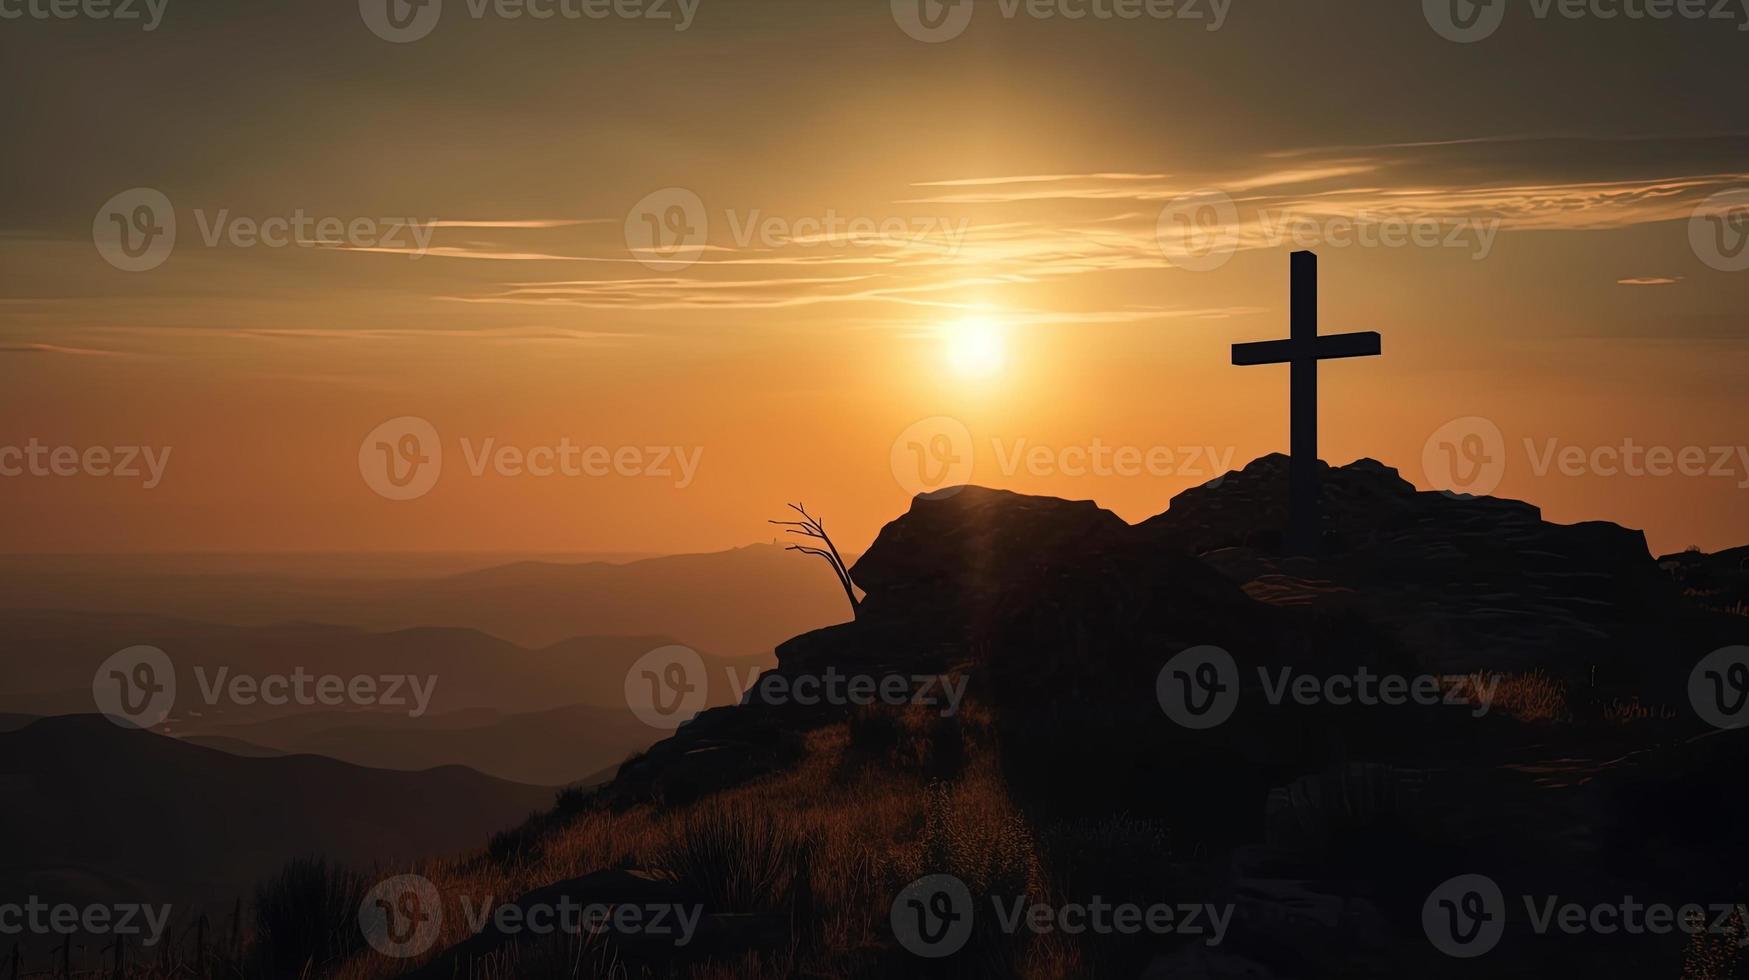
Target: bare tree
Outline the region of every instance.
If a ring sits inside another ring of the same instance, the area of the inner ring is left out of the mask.
[[[787,532],[823,542],[825,547],[800,544],[789,545],[787,549],[821,557],[831,565],[847,595],[854,617],[859,611],[860,603],[855,593],[855,587],[848,568],[827,534],[821,522],[807,513],[803,504],[798,503],[787,505],[803,518],[799,521],[769,521],[769,523],[786,528]]]

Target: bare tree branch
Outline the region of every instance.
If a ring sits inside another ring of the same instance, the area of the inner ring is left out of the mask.
[[[786,549],[823,558],[830,564],[845,591],[854,615],[860,611],[860,602],[855,593],[855,586],[847,566],[826,532],[822,522],[807,513],[802,503],[787,505],[803,518],[799,521],[782,521],[772,520],[767,523],[786,528],[786,533],[794,534],[824,542],[825,548],[791,543]]]

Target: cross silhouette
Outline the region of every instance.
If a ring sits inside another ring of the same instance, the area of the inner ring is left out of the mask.
[[[1237,344],[1232,349],[1232,364],[1239,366],[1285,363],[1290,364],[1290,449],[1288,525],[1285,544],[1290,552],[1304,554],[1316,553],[1320,535],[1320,492],[1318,470],[1318,361],[1325,359],[1381,355],[1382,347],[1379,332],[1361,332],[1323,336],[1318,335],[1318,285],[1316,253],[1300,250],[1291,254],[1290,338],[1282,340]]]

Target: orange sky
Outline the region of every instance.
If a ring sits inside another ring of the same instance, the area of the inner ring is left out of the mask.
[[[87,24],[20,24],[50,44],[8,48],[7,81],[31,81],[64,104],[8,107],[10,130],[34,132],[7,160],[10,226],[0,230],[0,467],[7,447],[170,447],[162,479],[0,475],[6,551],[310,550],[683,551],[766,540],[786,501],[803,500],[855,549],[907,505],[893,445],[920,418],[953,417],[971,437],[973,482],[1098,501],[1134,521],[1161,511],[1174,493],[1286,444],[1286,368],[1231,368],[1230,343],[1286,336],[1287,252],[1311,244],[1322,254],[1324,330],[1379,329],[1385,357],[1324,365],[1324,457],[1384,459],[1421,487],[1427,442],[1450,419],[1482,416],[1498,426],[1507,461],[1496,492],[1539,503],[1553,520],[1608,519],[1647,530],[1655,551],[1749,543],[1741,386],[1747,273],[1718,268],[1690,238],[1704,201],[1746,188],[1742,107],[1717,90],[1723,69],[1703,55],[1736,41],[1692,25],[1530,25],[1472,47],[1441,40],[1412,10],[1331,25],[1289,8],[1234,12],[1218,33],[1171,24],[980,22],[945,45],[910,40],[879,3],[854,13],[704,2],[692,28],[445,21],[428,40],[393,46],[335,14],[180,11],[146,39]],[[385,500],[360,471],[360,442],[386,419],[426,419],[443,445],[442,475],[416,500]],[[176,247],[156,269],[120,272],[92,241],[107,201],[140,187],[159,190],[176,213]],[[695,461],[691,475],[472,475],[468,452],[489,440],[520,452],[569,445],[637,451],[633,469]],[[1551,439],[1555,448],[1696,447],[1717,476],[1537,473]],[[1201,272],[1160,242],[1161,214],[1184,195],[1214,190],[1233,205],[1227,262]],[[703,249],[649,267],[644,216],[692,201]],[[1140,455],[1199,450],[1193,471],[1068,473],[1094,444]],[[250,243],[246,224],[301,215],[363,226],[280,249]],[[297,64],[269,41],[290,31],[333,38],[329,61]],[[1299,46],[1316,35],[1367,39],[1368,57],[1331,64]],[[1349,240],[1394,224],[1440,228],[1438,246]],[[138,79],[125,93],[89,82],[92,66]],[[201,80],[216,65],[254,84],[216,87]],[[1641,50],[1630,75],[1610,56],[1624,44]],[[1531,82],[1548,90],[1533,106],[1511,94]],[[424,222],[425,248],[398,221]],[[1475,75],[1503,62],[1519,76]]]

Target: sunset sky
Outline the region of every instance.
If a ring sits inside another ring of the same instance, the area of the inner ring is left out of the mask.
[[[1230,366],[1231,343],[1287,336],[1288,252],[1309,245],[1321,254],[1323,331],[1380,330],[1385,356],[1323,365],[1323,458],[1378,457],[1424,488],[1428,442],[1454,418],[1495,424],[1507,460],[1495,494],[1533,501],[1554,521],[1605,519],[1644,529],[1655,552],[1749,544],[1749,437],[1741,408],[1749,363],[1749,270],[1694,236],[1718,201],[1749,192],[1749,106],[1742,98],[1749,12],[1734,21],[1537,16],[1515,3],[1494,36],[1464,44],[1440,36],[1420,3],[1222,1],[1179,6],[1200,19],[1037,18],[982,0],[961,36],[930,43],[908,36],[887,0],[700,0],[684,31],[674,19],[511,18],[451,0],[428,37],[391,44],[352,3],[167,3],[159,25],[30,18],[0,21],[6,147],[0,177],[0,447],[168,447],[162,478],[0,476],[5,552],[294,551],[679,552],[766,541],[786,502],[803,501],[855,550],[908,505],[903,460],[921,419],[953,418],[971,438],[971,483],[1097,501],[1132,522],[1163,511],[1172,495],[1287,444],[1287,369]],[[427,420],[442,444],[442,474],[414,500],[387,499],[360,470],[366,434],[402,416]],[[136,187],[160,191],[176,214],[175,251],[148,272],[116,269],[93,238],[111,201]],[[520,452],[567,443],[606,451],[662,449],[672,475],[470,473],[469,458],[487,439]],[[1705,475],[1537,472],[1549,448],[1592,451],[1625,443],[1705,454]],[[1230,258],[1207,270],[1162,248],[1162,212],[1188,199],[1231,201]],[[1066,472],[1093,445],[1174,452],[1173,472]],[[249,245],[234,221],[338,218],[300,246]],[[1356,219],[1363,228],[1438,227],[1438,245],[1327,239]],[[693,252],[651,252],[647,217],[704,238]]]

